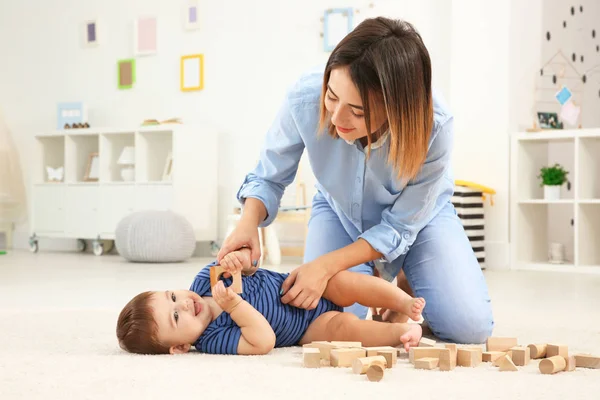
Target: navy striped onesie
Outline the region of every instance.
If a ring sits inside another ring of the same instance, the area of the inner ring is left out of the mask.
[[[243,286],[243,292],[240,296],[261,313],[270,324],[276,336],[276,347],[296,346],[311,323],[318,317],[328,311],[342,311],[343,308],[322,297],[316,309],[312,310],[306,310],[283,304],[280,299],[280,290],[283,283],[289,274],[284,274],[262,269],[258,269],[253,276],[242,276]],[[197,350],[204,353],[219,354],[237,354],[238,345],[241,335],[241,328],[235,323],[227,312],[223,312],[217,319],[211,322],[203,333],[194,344]],[[210,284],[210,265],[200,270],[189,289],[201,296],[212,296]],[[224,279],[225,286],[229,286],[232,282],[231,278]]]

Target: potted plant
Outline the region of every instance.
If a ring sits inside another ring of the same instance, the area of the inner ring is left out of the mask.
[[[547,200],[560,200],[560,188],[564,183],[568,181],[567,176],[569,172],[564,169],[560,164],[557,163],[552,166],[542,167],[540,173],[541,174],[537,177],[542,179],[541,186],[545,187],[544,188],[544,198]]]

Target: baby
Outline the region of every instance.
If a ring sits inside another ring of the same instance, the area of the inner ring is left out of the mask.
[[[117,325],[117,335],[121,348],[133,353],[151,354],[186,353],[192,345],[200,352],[218,354],[260,355],[269,353],[273,348],[300,345],[316,341],[360,341],[365,346],[404,346],[407,350],[418,343],[422,333],[420,324],[392,323],[358,319],[354,314],[342,312],[343,308],[358,303],[368,307],[380,307],[399,312],[415,320],[419,320],[425,304],[424,298],[413,298],[394,285],[380,278],[346,271],[340,272],[330,279],[323,295],[315,309],[307,310],[284,304],[280,301],[282,283],[288,275],[259,268],[252,276],[243,276],[243,293],[239,295],[235,293],[220,280],[214,287],[210,287],[210,264],[198,273],[189,290],[171,290],[159,292],[144,292],[133,298],[120,313]],[[229,272],[246,274],[251,270],[250,249],[241,249],[226,256],[220,264]],[[225,283],[231,284],[231,277],[224,279]]]

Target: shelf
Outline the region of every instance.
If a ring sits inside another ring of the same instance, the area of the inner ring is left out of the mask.
[[[85,182],[86,175],[90,162],[90,158],[93,153],[99,153],[99,135],[72,134],[66,137],[65,181],[69,183]],[[99,158],[94,163],[92,174],[95,177],[100,171]]]
[[[173,132],[162,127],[156,127],[151,130],[139,131],[136,140],[136,160],[140,160],[136,164],[136,182],[159,182],[164,181],[165,168],[169,158],[173,150]],[[194,149],[188,149],[188,151],[194,151]]]
[[[54,183],[49,180],[49,176],[47,170],[47,166],[53,169],[57,169],[65,166],[65,141],[64,137],[56,136],[39,137],[37,141],[38,145],[38,153],[41,160],[41,169],[35,172],[34,182],[43,182]],[[63,170],[63,180],[64,178],[64,168]]]
[[[558,140],[573,139],[576,137],[600,137],[600,129],[571,129],[569,130],[546,130],[539,132],[520,132],[515,134],[515,138],[520,141],[551,141]]]
[[[578,226],[579,244],[579,264],[584,265],[596,265],[600,264],[600,204],[579,204],[579,222]]]
[[[565,204],[546,204],[538,203],[518,204],[516,211],[516,231],[519,237],[514,243],[516,249],[515,260],[516,264],[543,264],[548,263],[548,256],[550,243],[562,243],[565,247],[565,263],[574,263],[574,252],[575,246],[574,229],[570,222],[574,219],[575,207],[573,202]]]
[[[522,200],[517,202],[520,204],[570,204],[574,204],[576,200],[572,199],[550,200],[537,199],[534,199],[530,200]]]
[[[126,147],[131,147],[135,148],[135,132],[133,132],[102,134],[100,137],[101,158],[100,167],[100,180],[103,182],[124,182],[121,172],[125,166],[118,164],[119,159]]]
[[[576,266],[573,264],[562,264],[540,263],[526,263],[524,264],[519,264],[515,266],[514,270],[533,271],[554,272],[571,273],[598,274],[600,274],[600,265],[582,265]]]
[[[577,201],[579,202],[577,203],[582,204],[600,204],[600,199],[582,199]]]
[[[600,199],[600,138],[595,138],[583,138],[579,139],[579,179],[578,184],[579,196],[580,198],[595,199]]]

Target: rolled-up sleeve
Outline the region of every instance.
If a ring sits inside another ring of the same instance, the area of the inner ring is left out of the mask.
[[[408,251],[409,247],[414,243],[417,235],[433,218],[440,209],[451,200],[454,188],[451,170],[451,158],[453,143],[453,119],[450,118],[442,124],[438,125],[438,130],[432,141],[424,164],[418,175],[408,183],[394,203],[390,206],[384,209],[380,223],[365,231],[360,237],[369,242],[372,247],[384,256],[387,262],[391,262]]]
[[[304,150],[304,143],[300,134],[294,115],[293,104],[290,100],[289,92],[274,122],[267,133],[258,163],[254,170],[246,175],[245,179],[237,194],[237,198],[243,205],[246,198],[255,198],[259,200],[265,205],[267,212],[267,218],[260,223],[259,227],[267,226],[275,219],[285,189],[294,179],[298,168],[298,164]]]

